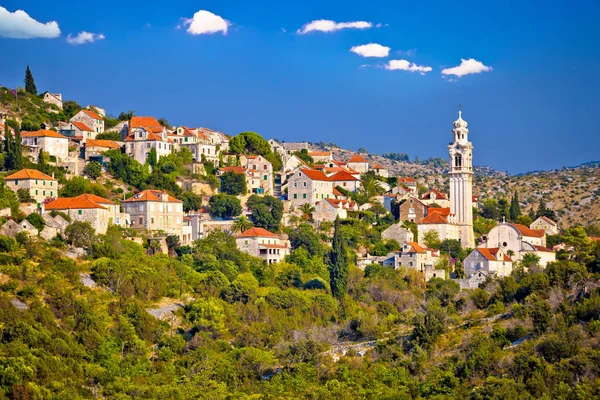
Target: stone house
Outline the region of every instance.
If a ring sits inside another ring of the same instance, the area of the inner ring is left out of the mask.
[[[4,178],[7,187],[16,192],[20,189],[24,189],[28,191],[31,197],[38,203],[42,203],[47,198],[51,198],[57,196],[59,187],[58,180],[35,169],[23,169]]]
[[[323,172],[305,168],[303,168],[289,178],[287,186],[288,190],[288,199],[291,203],[291,206],[295,208],[307,203],[314,206],[318,201],[330,198],[334,198],[333,191],[334,188],[333,183]]]
[[[435,269],[435,265],[437,262],[439,255],[439,251],[429,248],[423,247],[417,243],[413,242],[405,242],[402,246],[399,256],[399,265],[405,267],[417,270],[423,273],[426,281],[427,281],[435,277],[445,279],[445,271],[442,269]]]
[[[41,149],[46,152],[51,156],[55,157],[59,161],[64,161],[68,158],[69,152],[69,142],[68,138],[56,132],[48,130],[40,130],[33,132],[22,132],[21,134],[23,146],[28,148],[31,155],[35,158],[37,158]]]
[[[347,162],[346,167],[351,169],[359,173],[366,173],[369,169],[369,164],[367,160],[359,154],[355,154],[354,156],[350,158]]]
[[[392,189],[392,194],[404,194],[407,192],[417,195],[418,191],[417,187],[417,183],[415,179],[407,177],[402,177],[398,178],[398,185]]]
[[[229,147],[230,138],[225,134],[219,131],[216,131],[208,128],[202,127],[197,128],[198,133],[202,133],[208,139],[210,143],[216,146],[217,152],[217,156],[219,151],[227,151]]]
[[[101,140],[91,139],[86,141],[85,146],[85,159],[87,160],[93,156],[101,156],[105,152],[109,150],[120,150],[123,145],[119,142],[111,140]]]
[[[19,223],[9,218],[0,228],[0,234],[6,236],[12,237],[14,238],[18,233],[22,232],[26,232],[30,236],[38,236],[38,230],[29,222],[25,219]]]
[[[314,163],[325,163],[329,162],[333,160],[333,155],[331,151],[315,151],[311,152],[308,152],[309,156],[313,159]]]
[[[328,177],[333,183],[333,187],[339,186],[346,190],[353,192],[357,192],[360,186],[360,180],[348,172],[344,171],[340,171]]]
[[[500,223],[491,229],[488,234],[482,238],[484,242],[478,247],[493,248],[501,248],[506,254],[510,254],[513,261],[522,259],[524,254],[533,253],[540,258],[540,265],[544,266],[556,260],[554,252],[546,248],[546,232],[542,229],[531,229],[523,225],[519,224]]]
[[[157,156],[157,161],[163,156],[169,155],[174,149],[173,143],[168,137],[167,129],[160,124],[154,117],[144,117],[132,116],[129,126],[129,133],[125,140],[126,142],[125,148],[126,154],[133,158],[142,164],[145,164],[152,149],[155,149]]]
[[[54,94],[49,92],[45,92],[43,99],[43,102],[56,105],[59,109],[63,110],[63,102],[62,95],[63,94],[59,93]]]
[[[392,225],[381,233],[382,239],[394,240],[401,245],[406,242],[414,242],[414,235],[410,230],[403,228],[401,223],[397,223]]]
[[[268,142],[271,148],[274,153],[279,153],[283,162],[285,164],[288,159],[292,157],[293,153],[298,152],[304,149],[308,151],[309,147],[307,142],[280,142],[274,139],[269,139]]]
[[[81,143],[85,143],[89,139],[95,139],[97,133],[90,127],[83,122],[79,121],[71,121],[66,128],[72,135],[67,136],[72,137],[81,141]]]
[[[73,198],[58,198],[44,206],[41,213],[56,211],[60,211],[66,214],[74,221],[89,222],[97,234],[105,234],[109,225],[111,214],[114,214],[114,206],[119,207],[110,200],[89,194],[84,194]],[[112,205],[113,210],[109,209]]]
[[[269,264],[277,263],[284,259],[284,257],[290,253],[291,249],[289,241],[280,239],[280,237],[262,228],[252,228],[236,236],[236,242],[238,249],[250,255],[264,259]]]
[[[441,241],[448,239],[460,240],[460,234],[459,225],[457,225],[453,215],[449,214],[449,209],[442,209],[430,208],[428,215],[417,223],[418,235],[418,240],[419,244],[424,245],[424,238],[427,232],[432,231],[436,231]],[[448,210],[448,213],[444,212],[437,212],[440,210]]]
[[[271,163],[259,154],[258,156],[247,156],[245,159],[245,172],[247,179],[247,185],[248,193],[262,194],[269,195],[273,195],[274,188],[273,167]],[[244,157],[241,157],[241,161],[243,162]]]
[[[162,231],[167,234],[179,236],[183,241],[183,202],[171,196],[164,191],[154,190],[145,190],[123,201],[123,208],[131,217],[131,227],[135,229],[154,231]]]
[[[512,271],[512,260],[502,248],[484,248],[478,247],[473,250],[465,259],[463,263],[464,267],[465,276],[469,278],[477,273],[477,272],[482,271],[486,273],[486,276],[494,275],[498,277],[502,277],[509,276]]]
[[[88,138],[95,139],[97,134],[104,133],[105,126],[103,118],[94,111],[89,109],[82,109],[74,116],[70,120],[71,123],[76,122],[80,122],[84,124],[91,129],[93,134]]]
[[[530,229],[535,230],[544,230],[547,235],[555,235],[559,233],[559,229],[558,224],[549,218],[543,216],[538,218],[530,224]]]
[[[436,204],[443,208],[450,208],[450,202],[447,195],[435,189],[433,189],[421,195],[421,202],[427,205]]]
[[[182,126],[176,128],[174,134],[168,135],[173,142],[180,149],[186,147],[191,151],[194,161],[201,162],[203,158],[207,161],[211,161],[216,166],[218,166],[219,160],[219,155],[217,149],[217,145],[207,137],[203,131],[198,128],[189,128]]]
[[[348,210],[358,211],[358,207],[356,203],[346,200],[340,200],[329,198],[318,202],[315,206],[315,210],[312,215],[315,222],[329,221],[332,222],[337,218],[344,219],[348,218]]]
[[[389,170],[380,164],[376,164],[372,166],[371,167],[371,171],[374,171],[376,175],[386,178],[390,177],[389,176]]]
[[[404,221],[417,222],[426,217],[428,208],[427,205],[422,202],[415,197],[411,196],[402,203],[400,206],[399,220]]]
[[[306,168],[308,167],[303,160],[301,160],[298,156],[294,155],[290,155],[292,156],[287,157],[283,163],[283,172],[286,173],[293,171],[301,167],[305,167]]]

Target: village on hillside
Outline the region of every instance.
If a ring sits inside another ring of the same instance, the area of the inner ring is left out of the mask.
[[[16,116],[15,110],[0,110],[0,128],[3,146],[3,192],[14,191],[18,204],[3,204],[1,234],[13,237],[23,233],[49,241],[61,236],[81,255],[90,249],[83,237],[106,234],[111,226],[122,228],[122,236],[143,245],[149,253],[179,254],[196,241],[218,231],[234,236],[238,249],[269,264],[282,262],[300,245],[287,233],[306,223],[330,237],[336,220],[351,226],[354,221],[366,221],[374,228],[369,244],[355,242],[356,265],[363,269],[374,263],[396,269],[411,269],[421,273],[425,282],[432,278],[453,279],[464,289],[474,289],[489,278],[510,276],[514,263],[544,266],[556,260],[556,251],[564,250],[565,244],[550,239],[561,231],[554,212],[542,202],[528,214],[522,213],[518,193],[508,193],[509,199],[486,199],[485,204],[473,190],[474,160],[478,157],[473,151],[468,125],[459,111],[457,120],[448,122],[448,170],[444,174],[449,184],[436,186],[414,176],[395,176],[386,165],[370,162],[363,153],[350,153],[345,159],[305,141],[287,142],[264,138],[251,131],[232,136],[209,128],[172,125],[164,119],[124,112],[117,118],[109,117],[100,106],[81,107],[74,102],[64,102],[62,94],[46,92],[38,96],[33,82],[26,82],[26,90],[2,88],[2,99],[20,96],[19,111],[28,103],[51,117],[40,123],[40,114]],[[471,134],[476,142],[478,131]]]

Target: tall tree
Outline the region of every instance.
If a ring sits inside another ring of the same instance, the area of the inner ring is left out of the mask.
[[[330,253],[329,262],[330,286],[333,296],[339,299],[343,298],[347,292],[348,284],[349,268],[346,247],[341,229],[340,228],[340,219],[336,218],[334,226],[335,229],[333,238],[332,249]]]
[[[38,157],[37,166],[37,168],[39,171],[47,174],[49,171],[47,160],[49,156],[47,152],[40,150]]]
[[[518,191],[515,191],[513,198],[512,197],[511,202],[509,210],[509,216],[511,221],[516,221],[519,216],[521,215],[521,211],[518,196]]]
[[[15,128],[15,135],[13,143],[13,150],[14,164],[13,168],[19,170],[23,168],[24,164],[22,152],[22,141],[19,128]]]
[[[234,221],[232,225],[232,231],[235,232],[244,232],[249,229],[253,227],[253,226],[252,222],[244,215],[242,215],[237,218]]]
[[[147,164],[151,166],[153,168],[155,168],[158,162],[158,158],[156,148],[152,147],[150,151],[147,158]]]
[[[24,80],[26,92],[35,95],[37,95],[37,90],[32,73],[31,72],[29,66],[27,66],[25,74],[25,80]]]

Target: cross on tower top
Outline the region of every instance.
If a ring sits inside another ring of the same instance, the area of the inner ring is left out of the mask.
[[[458,104],[458,107],[459,111],[458,112],[460,118],[462,114],[462,104]]]

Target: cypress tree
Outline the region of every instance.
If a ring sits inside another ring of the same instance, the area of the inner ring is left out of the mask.
[[[23,168],[22,144],[20,132],[20,128],[15,128],[15,135],[13,143],[13,158],[14,162],[13,169],[19,170]]]
[[[511,201],[509,212],[511,221],[515,221],[521,214],[521,213],[518,196],[518,192],[516,190]]]
[[[40,150],[38,157],[37,165],[37,169],[41,172],[46,173],[48,173],[48,166],[46,158],[46,153],[42,150]]]
[[[26,92],[35,95],[37,95],[37,90],[32,73],[31,72],[29,66],[27,66],[26,70],[24,84],[25,82],[25,88]]]
[[[339,218],[336,218],[334,227],[335,227],[332,246],[329,259],[330,286],[333,296],[339,299],[343,298],[347,292],[349,271],[348,261],[346,247],[340,227],[340,222]]]

